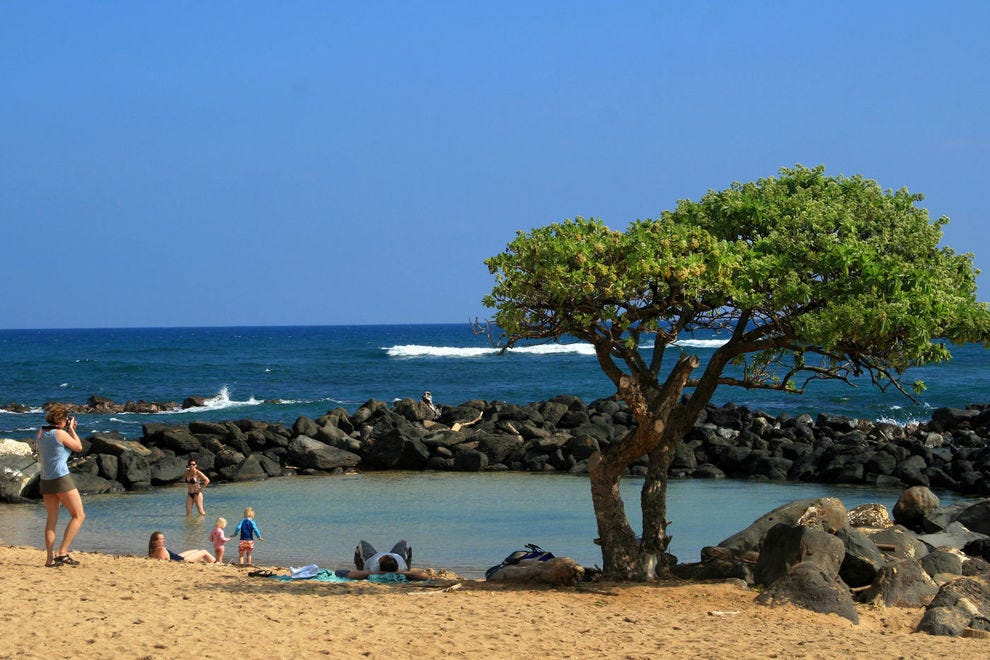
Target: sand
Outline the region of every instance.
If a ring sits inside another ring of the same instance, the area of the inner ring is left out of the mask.
[[[861,606],[859,626],[835,615],[822,615],[789,606],[769,608],[754,604],[755,592],[733,584],[666,582],[634,585],[594,583],[575,588],[510,587],[473,580],[398,585],[296,581],[288,583],[248,575],[250,570],[230,565],[197,565],[88,553],[72,553],[82,565],[55,569],[43,567],[44,552],[36,548],[0,546],[0,657],[37,658],[88,657],[111,658],[261,658],[326,655],[339,658],[513,658],[527,656],[558,658],[654,658],[679,656],[709,658],[990,658],[990,640],[940,637],[911,633],[923,610]],[[267,567],[287,575],[286,568]]]

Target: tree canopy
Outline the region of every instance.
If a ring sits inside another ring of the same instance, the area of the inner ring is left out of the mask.
[[[646,338],[654,345],[654,376],[665,347],[681,335],[704,328],[740,332],[732,353],[749,355],[743,380],[722,379],[724,384],[801,390],[806,378],[845,377],[865,371],[875,375],[880,386],[899,385],[899,376],[910,366],[943,361],[952,356],[941,338],[952,342],[987,341],[989,312],[986,303],[976,302],[976,275],[971,256],[938,246],[947,217],[933,221],[917,204],[923,197],[903,189],[891,192],[862,177],[828,177],[822,168],[794,167],[773,177],[708,193],[698,202],[683,200],[656,220],[636,220],[623,232],[611,230],[601,220],[577,218],[520,233],[504,252],[485,261],[497,282],[484,304],[497,310],[494,320],[512,342],[525,338],[559,338],[565,335],[612,344],[611,355],[640,371],[639,343]],[[810,362],[808,353],[818,354],[823,361]]]
[[[798,165],[770,177],[708,193],[699,201],[683,200],[656,219],[635,220],[623,231],[612,230],[599,219],[577,218],[522,232],[501,253],[485,261],[496,283],[485,300],[508,347],[524,339],[556,340],[568,335],[593,343],[600,366],[635,413],[639,425],[624,441],[600,454],[602,472],[590,471],[607,572],[628,574],[635,549],[615,483],[631,460],[649,453],[651,465],[643,496],[643,538],[638,551],[654,556],[665,548],[665,475],[673,449],[721,385],[800,392],[814,379],[846,379],[867,373],[876,386],[908,392],[904,374],[909,367],[950,359],[948,344],[990,340],[990,309],[978,300],[973,257],[940,245],[945,217],[933,220],[919,204],[923,196],[904,190],[886,190],[862,176],[827,176],[822,166],[811,169]],[[663,360],[675,340],[703,329],[723,331],[728,337],[699,375],[693,373],[699,363],[675,347],[678,364],[665,370]]]

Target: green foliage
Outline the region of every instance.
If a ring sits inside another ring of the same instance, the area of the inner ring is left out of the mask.
[[[485,301],[511,343],[524,338],[555,339],[567,334],[590,341],[625,363],[627,370],[639,376],[657,375],[656,366],[638,362],[638,343],[648,336],[659,353],[681,334],[702,328],[730,330],[742,326],[721,350],[726,363],[736,360],[743,365],[744,379],[731,384],[800,390],[793,376],[801,373],[810,378],[844,378],[867,370],[879,386],[900,385],[899,375],[910,366],[946,360],[951,355],[943,339],[957,343],[990,340],[990,309],[976,299],[976,275],[971,256],[939,246],[946,217],[933,220],[918,204],[923,198],[904,189],[892,191],[861,177],[826,176],[823,168],[794,167],[768,178],[707,193],[700,201],[683,200],[655,220],[636,220],[622,232],[609,229],[601,220],[578,218],[519,233],[505,251],[485,261],[496,281]]]

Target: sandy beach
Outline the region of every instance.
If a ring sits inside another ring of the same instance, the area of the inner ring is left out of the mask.
[[[652,658],[679,655],[707,658],[833,658],[868,657],[887,658],[986,657],[990,650],[989,640],[937,637],[911,633],[923,610],[859,606],[861,624],[788,606],[770,609],[754,603],[755,592],[730,584],[689,584],[677,581],[640,585],[593,583],[574,588],[511,587],[474,580],[447,580],[399,585],[279,580],[249,576],[249,570],[230,565],[197,565],[149,560],[141,557],[75,553],[79,567],[44,568],[44,552],[36,548],[2,545],[0,551],[3,576],[0,594],[0,656],[7,658],[101,657],[150,658],[188,656],[258,658],[327,655],[340,658],[517,657],[534,653],[553,658],[578,657]],[[287,575],[286,567],[265,567]]]

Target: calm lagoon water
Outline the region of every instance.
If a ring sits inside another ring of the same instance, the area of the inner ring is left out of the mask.
[[[164,530],[173,551],[208,546],[207,537],[218,514],[227,518],[229,536],[247,505],[256,509],[256,520],[266,540],[255,547],[255,564],[295,566],[314,563],[326,568],[349,567],[354,546],[362,537],[383,550],[405,537],[413,548],[415,565],[448,568],[466,577],[482,577],[485,569],[530,542],[561,556],[569,556],[585,566],[601,565],[601,554],[593,539],[598,535],[586,476],[514,473],[430,473],[384,472],[345,476],[280,478],[257,483],[210,486],[206,492],[207,517],[184,517],[185,489],[179,487],[136,493],[85,497],[87,519],[74,545],[75,550],[144,555],[151,531]],[[668,491],[671,550],[683,562],[698,561],[701,547],[718,543],[772,509],[795,499],[824,496],[838,496],[848,508],[873,501],[892,508],[901,491],[813,484],[770,483],[730,480],[673,480]],[[0,505],[0,541],[43,548],[44,508],[40,505]],[[640,478],[623,481],[623,495],[632,524],[638,528]],[[227,543],[227,554],[236,560],[236,543]],[[943,495],[943,505],[960,499]]]

